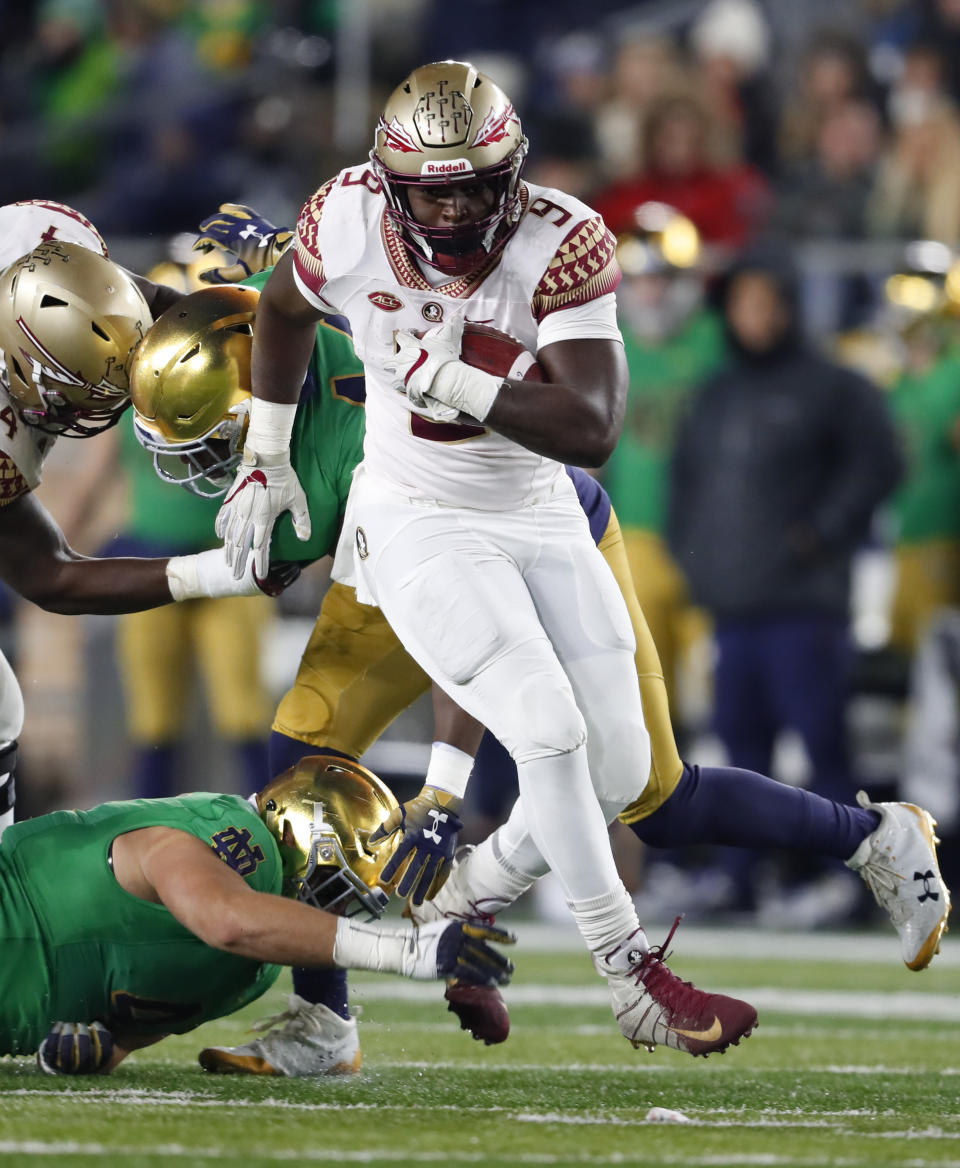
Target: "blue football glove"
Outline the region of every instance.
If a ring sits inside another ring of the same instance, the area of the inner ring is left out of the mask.
[[[295,237],[292,231],[278,228],[251,208],[242,204],[224,203],[216,214],[207,217],[199,225],[199,236],[192,248],[206,253],[216,248],[237,257],[234,264],[205,270],[198,276],[203,282],[213,284],[234,283],[274,265]]]
[[[482,986],[507,985],[514,970],[513,963],[488,943],[513,944],[517,938],[499,927],[452,921],[440,935],[437,950],[437,976]],[[435,922],[420,929],[424,933],[444,922]]]
[[[446,867],[453,859],[462,822],[457,814],[462,804],[462,799],[426,784],[417,796],[395,810],[369,837],[371,844],[387,838],[395,833],[401,833],[395,852],[382,871],[380,882],[387,886],[399,877],[395,890],[400,897],[411,896],[413,905],[418,905],[436,893],[446,875]]]
[[[75,1075],[98,1073],[108,1064],[113,1054],[114,1044],[111,1032],[99,1022],[95,1021],[88,1024],[63,1022],[55,1023],[41,1045],[37,1055],[38,1064],[41,1070],[50,1075]]]

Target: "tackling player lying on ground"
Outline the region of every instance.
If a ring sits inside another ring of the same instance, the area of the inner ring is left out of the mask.
[[[76,210],[49,200],[33,200],[0,206],[0,578],[17,593],[49,611],[72,614],[133,612],[195,597],[276,594],[294,578],[298,569],[277,565],[261,582],[254,578],[251,561],[241,580],[225,568],[217,551],[159,559],[83,557],[72,549],[49,512],[35,498],[44,461],[58,437],[89,438],[116,424],[129,406],[127,369],[130,352],[156,316],[183,294],[125,271],[107,258],[107,247],[94,225]],[[0,723],[0,832],[14,819],[16,742],[24,722],[22,696],[9,664],[0,656],[0,690],[11,699],[2,707],[10,715]]]
[[[634,592],[617,520],[603,487],[582,471],[570,469],[587,522],[627,601],[637,643],[636,664],[653,759],[648,776],[637,776],[642,794],[620,816],[645,844],[666,847],[715,843],[760,848],[787,847],[834,857],[860,872],[899,931],[903,958],[911,969],[923,968],[933,958],[949,912],[949,894],[938,874],[932,823],[926,813],[903,803],[846,807],[749,771],[683,764],[675,744],[660,663]],[[164,477],[186,476],[189,490],[225,492],[240,456],[249,401],[249,356],[257,293],[237,287],[197,292],[156,323],[139,349],[131,371],[135,429]],[[282,770],[303,754],[320,750],[355,759],[362,755],[396,716],[429,688],[429,680],[400,644],[380,610],[359,604],[352,589],[335,582],[327,593],[293,686],[278,708],[271,745],[273,770]],[[305,486],[313,533],[310,551],[297,540],[288,517],[279,520],[273,536],[283,555],[311,557],[333,549],[353,467],[361,457],[363,424],[361,368],[336,320],[321,322],[295,424],[292,465]],[[447,700],[438,712],[434,749],[422,794],[396,811],[386,828],[403,837],[388,871],[400,891],[419,902],[440,883],[456,847],[459,804],[448,791],[469,775],[480,729]],[[294,1075],[318,1074],[351,1062],[342,1052],[359,1050],[355,1023],[349,1019],[345,976],[294,970],[295,990],[284,1026],[242,1047],[205,1052],[210,1069]],[[460,865],[432,905],[414,913],[442,911],[461,917],[479,917],[505,903],[516,882],[503,888],[500,836],[495,835]],[[499,995],[450,988],[446,995],[466,1027],[488,1042],[503,1041],[510,1025]],[[916,873],[924,873],[934,895],[925,895]],[[485,782],[482,760],[471,781]],[[523,874],[524,888],[539,873]],[[325,532],[326,548],[314,541]]]
[[[0,844],[0,938],[5,956],[0,971],[0,1055],[38,1054],[40,1067],[49,1073],[78,1074],[113,1070],[128,1053],[237,1010],[267,991],[284,965],[367,969],[421,979],[456,978],[479,985],[506,984],[514,967],[490,942],[512,941],[504,930],[451,921],[395,929],[374,922],[388,901],[377,882],[395,841],[368,842],[372,831],[397,807],[393,795],[372,773],[349,761],[309,756],[249,799],[203,792],[166,799],[106,803],[89,811],[60,811],[10,826]],[[358,923],[359,912],[374,923]]]

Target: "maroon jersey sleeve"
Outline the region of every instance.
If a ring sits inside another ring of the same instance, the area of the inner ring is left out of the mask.
[[[302,207],[297,222],[294,262],[296,273],[306,287],[320,298],[325,281],[323,260],[318,243],[318,229],[325,202],[336,180],[331,179],[317,190]]]
[[[622,275],[615,257],[616,239],[598,216],[584,221],[572,229],[555,253],[535,290],[532,303],[534,317],[539,322],[552,312],[587,303],[615,290],[619,284]]]

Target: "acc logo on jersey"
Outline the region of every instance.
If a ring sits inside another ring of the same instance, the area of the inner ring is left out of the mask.
[[[378,291],[368,294],[368,300],[377,307],[384,311],[392,312],[400,310],[403,306],[403,301],[391,293],[384,291]]]
[[[362,527],[356,527],[356,542],[359,558],[365,560],[369,554],[369,548],[366,535]]]
[[[440,323],[443,319],[443,309],[442,305],[436,302],[429,302],[424,304],[421,311],[424,318],[432,324]]]

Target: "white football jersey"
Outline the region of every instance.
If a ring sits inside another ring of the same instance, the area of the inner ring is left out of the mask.
[[[619,281],[614,239],[596,213],[575,198],[555,190],[523,184],[521,222],[501,252],[476,271],[434,286],[426,279],[386,217],[386,205],[378,180],[367,166],[344,170],[305,203],[298,221],[294,273],[303,295],[318,308],[343,314],[349,322],[356,352],[365,365],[367,392],[364,467],[408,496],[435,499],[452,505],[502,511],[532,503],[562,489],[563,466],[477,424],[437,423],[415,414],[382,362],[394,353],[394,331],[404,329],[420,332],[465,310],[466,320],[492,325],[520,340],[531,352],[537,352],[539,326],[551,313],[596,301],[612,292]]]
[[[78,244],[106,256],[107,246],[93,224],[80,213],[66,205],[49,200],[32,200],[0,206],[0,271],[46,240],[55,239]],[[0,507],[36,488],[40,481],[42,465],[56,438],[22,422],[15,400],[0,383]]]

